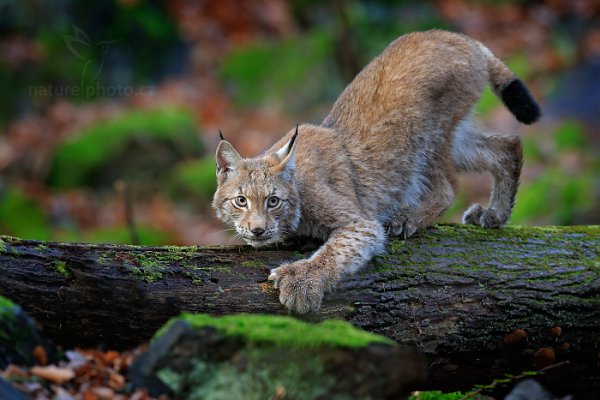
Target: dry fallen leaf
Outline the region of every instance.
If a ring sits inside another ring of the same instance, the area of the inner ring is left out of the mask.
[[[23,368],[13,364],[10,364],[5,370],[0,372],[0,377],[5,378],[16,378],[25,379],[29,376],[27,371]]]
[[[70,368],[65,368],[57,367],[52,365],[50,366],[41,367],[39,366],[35,366],[31,368],[30,372],[34,375],[57,384],[62,384],[65,382],[70,380],[75,377],[74,371]]]
[[[125,378],[120,374],[114,372],[110,374],[110,378],[108,384],[112,389],[118,390],[122,388],[125,384]]]
[[[110,388],[106,387],[97,387],[92,389],[92,392],[101,400],[111,400],[113,399],[115,395],[114,391]]]
[[[111,351],[113,350],[109,351],[108,351],[102,355],[103,357],[103,361],[108,365],[113,365],[120,356],[120,354],[116,351]]]

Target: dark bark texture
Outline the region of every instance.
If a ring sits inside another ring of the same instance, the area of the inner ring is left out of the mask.
[[[558,392],[600,389],[600,227],[510,227],[494,230],[465,226],[439,225],[406,241],[391,239],[388,254],[378,258],[360,273],[346,279],[336,293],[328,295],[321,312],[301,318],[312,320],[341,317],[364,329],[390,337],[401,343],[419,348],[430,360],[430,382],[438,388],[451,389],[482,383],[493,377],[535,369],[564,360],[571,362],[546,373],[549,388],[559,388]],[[279,303],[277,293],[266,279],[269,269],[283,262],[307,256],[318,247],[315,243],[302,243],[257,250],[246,247],[151,247],[46,243],[3,237],[0,243],[0,293],[20,305],[39,322],[45,335],[64,346],[104,344],[109,347],[127,347],[147,339],[169,318],[183,311],[205,312],[210,314],[255,313],[287,314]]]

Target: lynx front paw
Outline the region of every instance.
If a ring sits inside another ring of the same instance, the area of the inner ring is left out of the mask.
[[[508,218],[503,216],[494,208],[484,208],[478,204],[474,204],[467,209],[467,210],[464,214],[462,220],[464,224],[471,224],[480,226],[486,228],[497,228],[506,224]]]
[[[268,279],[274,281],[275,287],[280,290],[279,301],[292,311],[302,314],[312,311],[317,311],[320,307],[325,291],[325,280],[316,267],[311,265],[309,261],[304,260],[289,264],[285,264],[277,268],[272,270]]]

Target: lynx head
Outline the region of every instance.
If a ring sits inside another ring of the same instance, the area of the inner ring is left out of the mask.
[[[235,148],[221,136],[221,141],[216,151],[217,179],[218,185],[213,201],[213,206],[219,219],[226,224],[234,226],[238,234],[251,246],[258,247],[279,241],[297,228],[300,216],[299,196],[294,177],[295,164],[294,158],[298,128],[290,141],[274,152],[252,159],[242,158]]]

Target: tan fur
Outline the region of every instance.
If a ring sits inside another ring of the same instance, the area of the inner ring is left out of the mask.
[[[282,265],[272,271],[270,277],[279,289],[281,302],[294,311],[302,313],[319,309],[324,293],[333,289],[342,277],[361,268],[375,255],[384,252],[386,233],[408,237],[431,224],[454,201],[457,171],[489,171],[495,179],[489,209],[474,204],[465,214],[463,222],[496,228],[508,222],[517,187],[521,164],[521,145],[518,137],[507,137],[479,131],[470,121],[471,110],[488,83],[498,93],[515,78],[505,65],[481,44],[463,35],[441,31],[406,34],[390,44],[386,50],[369,64],[344,91],[320,126],[306,124],[300,126],[297,140],[291,145],[294,129],[287,134],[262,156],[252,159],[242,159],[228,142],[222,141],[217,152],[218,178],[219,184],[213,203],[218,215],[224,222],[235,226],[239,234],[252,245],[257,246],[281,240],[290,235],[318,237],[327,242],[308,259]],[[265,202],[274,194],[282,200],[280,208],[269,210]],[[240,209],[233,204],[234,198],[241,195],[248,199],[248,206]],[[265,230],[260,241],[251,233],[257,226]]]

